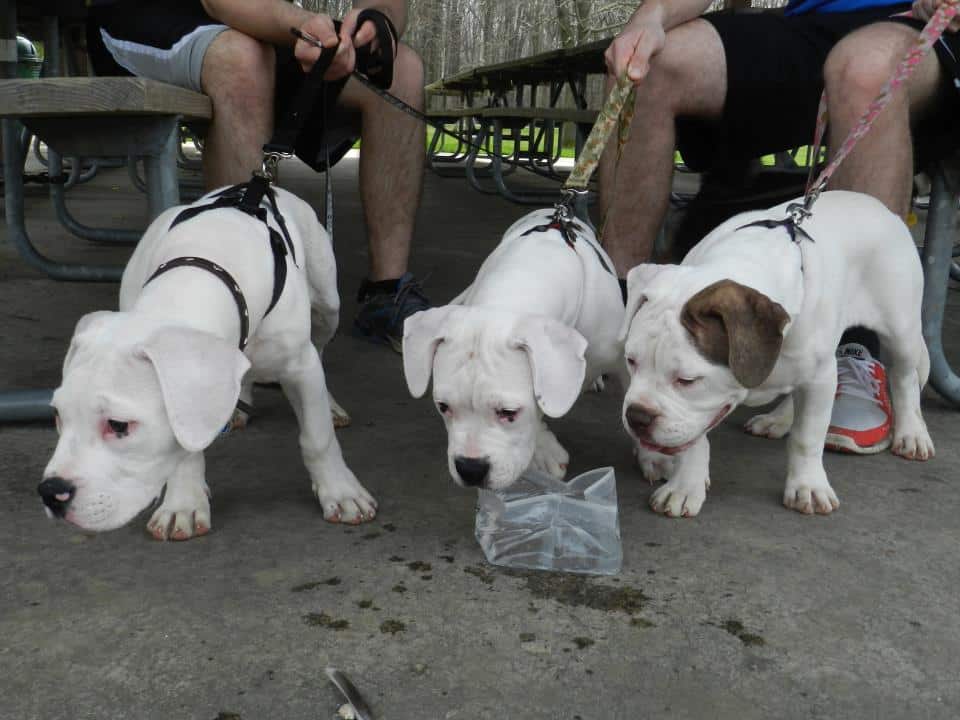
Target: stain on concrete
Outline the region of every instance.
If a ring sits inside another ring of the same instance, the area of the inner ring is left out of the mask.
[[[596,583],[593,579],[582,576],[553,573],[518,571],[510,570],[507,574],[524,579],[526,584],[526,590],[537,598],[553,600],[566,606],[583,607],[610,612],[621,612],[632,615],[642,610],[649,599],[642,590],[628,586],[614,587]]]
[[[573,641],[579,650],[583,650],[595,644],[595,640],[591,638],[582,636],[573,637]]]
[[[427,581],[432,580],[433,575],[427,574],[421,576],[421,579]]]
[[[455,557],[452,555],[440,555],[439,558],[447,562],[448,563],[452,563],[455,561]]]
[[[719,627],[720,627],[730,634],[738,638],[746,646],[765,646],[765,639],[760,635],[747,632],[742,622],[735,619],[729,619],[722,622]]]
[[[371,540],[380,537],[382,533],[379,531],[371,531],[366,533],[361,537],[365,540]]]
[[[404,560],[406,559],[402,557],[397,555],[392,555],[387,559],[391,562],[397,562],[397,563],[406,561]]]
[[[227,711],[220,711],[215,719],[216,720],[242,720],[242,716],[238,713],[231,712]]]
[[[393,619],[389,619],[380,624],[380,629],[381,633],[394,635],[400,632],[404,632],[406,629],[405,623]]]
[[[897,492],[904,493],[921,493],[920,488],[906,487],[904,488],[899,488]]]
[[[519,634],[519,638],[521,642],[533,642],[536,638],[535,633],[524,632]]]
[[[330,629],[337,631],[346,630],[349,626],[349,621],[341,619],[335,619],[325,612],[311,613],[303,616],[304,623],[312,627],[320,627]]]
[[[410,562],[406,565],[411,571],[418,572],[430,572],[432,569],[432,565],[428,563],[418,560]]]
[[[382,526],[385,531],[390,532],[395,532],[397,528],[393,523],[386,523]]]
[[[654,623],[644,618],[638,617],[633,617],[630,621],[630,625],[639,628],[646,629],[657,626]]]
[[[398,593],[406,593],[408,589],[401,583],[399,583],[392,588],[392,591]]]
[[[356,602],[357,606],[362,609],[370,609],[373,605],[373,601],[369,599],[363,599]]]
[[[463,569],[465,573],[473,575],[488,585],[492,585],[495,579],[494,575],[481,565],[474,566],[470,566]]]
[[[342,581],[339,577],[332,577],[325,580],[310,582],[295,586],[291,588],[291,592],[303,592],[315,589],[323,585],[332,586],[340,585]]]

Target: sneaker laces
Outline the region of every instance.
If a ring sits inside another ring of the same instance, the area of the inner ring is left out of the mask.
[[[882,407],[880,387],[880,381],[872,372],[875,361],[857,358],[852,356],[844,356],[838,360],[838,382],[837,395],[841,394],[856,398],[868,400]]]
[[[429,307],[429,301],[425,294],[424,285],[432,274],[432,270],[424,276],[422,281],[412,277],[398,289],[394,297],[395,313],[395,318],[407,304],[407,300],[409,297],[420,310]]]

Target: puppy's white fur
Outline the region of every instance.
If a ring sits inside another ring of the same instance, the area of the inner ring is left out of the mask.
[[[840,505],[823,469],[822,452],[837,382],[836,346],[845,328],[864,324],[879,334],[888,373],[895,416],[893,451],[903,457],[925,460],[935,452],[920,410],[920,390],[927,380],[929,359],[921,331],[922,270],[914,243],[904,223],[875,199],[855,192],[824,192],[802,227],[815,241],[791,242],[784,228],[741,227],[760,219],[786,218],[786,204],[765,211],[745,213],[722,224],[699,243],[679,266],[640,265],[629,273],[627,312],[622,332],[632,378],[624,401],[624,425],[637,441],[637,458],[649,480],[667,479],[650,497],[653,510],[672,516],[694,516],[701,510],[709,483],[709,448],[706,432],[739,404],[760,405],[786,394],[788,404],[754,422],[754,428],[767,434],[782,434],[791,428],[784,505],[804,513],[830,513]],[[790,316],[783,330],[782,346],[769,375],[754,387],[745,387],[726,364],[711,362],[699,351],[690,332],[680,322],[686,303],[708,286],[727,279],[760,293]],[[652,423],[640,433],[631,432],[627,414],[630,407],[642,408]]]
[[[411,392],[417,398],[425,393],[433,373],[433,396],[448,429],[448,466],[455,482],[464,483],[455,465],[458,458],[489,462],[489,474],[483,485],[494,489],[509,486],[530,465],[558,477],[564,476],[569,457],[542,418],[564,416],[584,388],[607,372],[621,369],[621,347],[617,336],[623,313],[622,297],[615,276],[602,267],[614,267],[587,226],[576,221],[576,241],[568,246],[558,230],[530,231],[550,223],[552,210],[539,210],[524,216],[508,229],[499,245],[485,260],[472,284],[449,305],[419,313],[406,320],[403,346],[405,375]]]
[[[331,410],[320,355],[311,341],[311,314],[322,346],[332,338],[338,322],[339,300],[336,289],[336,266],[329,239],[309,205],[284,190],[277,189],[278,203],[292,238],[299,268],[289,260],[285,289],[273,311],[264,318],[273,290],[273,259],[264,224],[235,210],[213,210],[169,229],[180,207],[167,210],[151,224],[129,262],[122,279],[119,312],[94,312],[79,320],[64,363],[63,382],[53,395],[61,436],[43,477],[61,477],[76,488],[65,519],[89,531],[121,527],[163,493],[163,500],[147,525],[156,538],[184,539],[207,532],[212,527],[202,453],[229,420],[242,390],[247,401],[254,379],[279,380],[299,419],[302,454],[326,519],[354,522],[373,517],[377,504],[345,464],[331,423]],[[143,284],[163,261],[192,254],[218,263],[232,275],[244,293],[250,312],[250,340],[245,352],[238,350],[240,327],[237,305],[224,283],[212,274],[197,268],[175,268]],[[112,432],[107,420],[130,423],[124,438]]]

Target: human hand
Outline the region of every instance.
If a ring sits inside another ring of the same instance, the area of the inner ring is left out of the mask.
[[[912,12],[913,16],[925,21],[930,19],[936,11],[946,0],[915,0],[912,7]],[[955,32],[960,30],[960,14],[953,18],[948,26],[948,31]]]
[[[638,84],[648,75],[652,58],[664,48],[666,35],[662,25],[656,21],[644,18],[638,22],[630,22],[614,40],[608,48],[604,56],[608,72],[619,80],[626,73],[633,84]]]
[[[324,80],[333,81],[341,78],[352,72],[354,59],[352,53],[352,44],[350,49],[351,55],[346,55],[344,45],[339,39],[332,18],[323,14],[315,14],[299,27],[300,31],[307,35],[315,38],[326,48],[337,46],[337,52],[330,67],[324,75]],[[294,47],[294,53],[302,69],[306,73],[310,72],[321,55],[321,49],[302,39],[298,39]]]

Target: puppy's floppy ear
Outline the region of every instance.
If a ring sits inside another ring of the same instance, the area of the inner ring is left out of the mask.
[[[681,323],[692,336],[694,344],[702,355],[714,363],[728,365],[736,379],[746,388],[755,388],[765,381],[775,366],[782,345],[783,331],[790,318],[783,307],[758,291],[730,280],[726,279],[709,285],[688,300],[681,312]]]
[[[444,339],[444,331],[451,316],[464,312],[464,307],[448,305],[430,309],[413,314],[404,321],[404,332],[402,344],[403,368],[409,391],[413,397],[418,398],[424,396],[430,381],[434,357],[438,346]]]
[[[588,344],[581,334],[575,330],[551,318],[543,316],[524,316],[518,322],[508,343],[509,347],[525,351],[530,363],[536,400],[543,413],[551,417],[560,417],[570,409],[580,394],[583,385],[586,368],[584,354]]]
[[[196,452],[210,445],[230,418],[239,396],[242,378],[250,366],[249,359],[235,346],[210,333],[184,327],[168,326],[157,329],[136,350],[137,354],[145,358],[153,364],[158,377],[169,421],[176,439],[187,451]]]
[[[94,331],[107,317],[116,315],[117,313],[110,311],[95,311],[82,316],[77,323],[63,365],[63,375],[65,376],[70,365],[75,358],[78,351],[89,338],[90,333]]]
[[[647,298],[643,292],[657,274],[672,266],[659,264],[645,263],[632,268],[627,275],[627,293],[626,306],[623,321],[618,338],[620,342],[625,341],[634,318],[639,309],[646,302]]]

